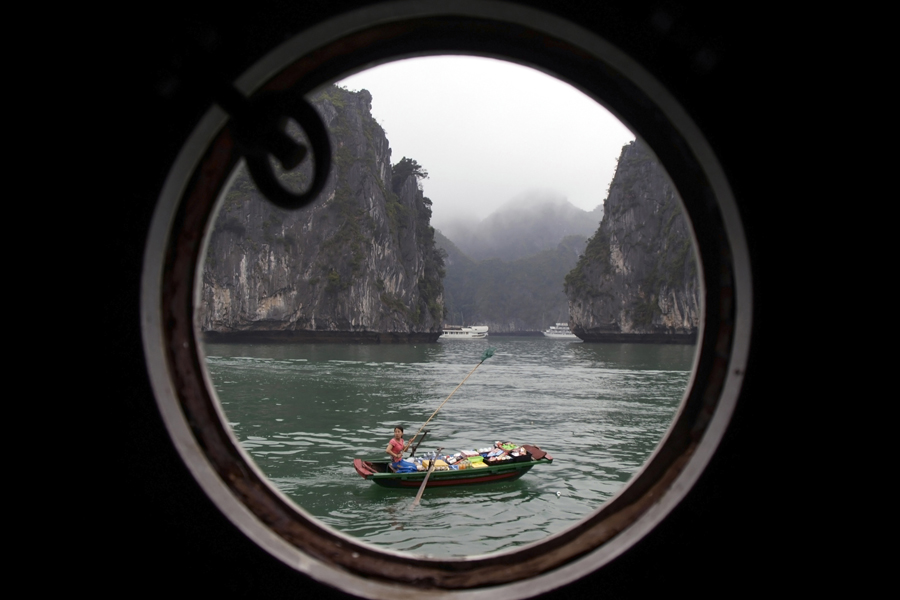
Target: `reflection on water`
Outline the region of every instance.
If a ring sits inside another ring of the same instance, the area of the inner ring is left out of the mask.
[[[419,555],[460,556],[493,552],[533,542],[571,526],[611,498],[644,463],[669,427],[689,380],[695,347],[675,345],[593,344],[537,338],[491,336],[487,339],[414,345],[264,344],[206,345],[207,365],[227,418],[242,445],[277,488],[326,525],[372,544]],[[355,457],[383,458],[394,426],[401,423],[410,437],[477,363],[488,345],[498,349],[454,395],[428,426],[430,432],[419,453],[441,446],[448,452],[487,446],[500,439],[539,446],[554,456],[554,464],[537,466],[519,480],[478,486],[427,489],[417,510],[408,510],[416,491],[384,489],[360,478],[351,465]]]

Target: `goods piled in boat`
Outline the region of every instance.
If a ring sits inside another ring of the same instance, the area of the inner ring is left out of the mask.
[[[354,459],[353,466],[358,475],[381,486],[394,487],[419,488],[424,482],[428,487],[465,485],[517,479],[537,465],[546,465],[553,462],[553,457],[539,447],[532,445],[521,445],[509,442],[497,442],[493,446],[472,450],[460,451],[453,454],[439,454],[440,450],[417,458],[411,457],[403,460],[399,468],[395,467],[389,459]],[[432,460],[436,469],[428,471]]]
[[[524,447],[508,441],[496,441],[493,446],[485,447],[474,450],[468,450],[446,455],[428,455],[407,459],[416,464],[417,471],[428,471],[432,460],[435,464],[434,471],[444,471],[482,468],[518,462],[528,462],[533,460],[532,456]]]

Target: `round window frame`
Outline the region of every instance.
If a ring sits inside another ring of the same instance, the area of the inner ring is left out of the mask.
[[[710,144],[672,95],[634,60],[589,30],[548,13],[508,3],[463,1],[446,7],[420,2],[389,2],[348,13],[304,31],[263,58],[234,83],[245,94],[297,86],[304,92],[364,68],[407,57],[452,53],[498,58],[535,68],[576,86],[618,116],[656,153],[677,187],[690,220],[698,252],[704,300],[695,367],[680,410],[660,447],[618,495],[576,525],[543,541],[502,553],[458,559],[418,557],[375,548],[325,527],[277,491],[253,463],[229,430],[204,367],[194,315],[208,224],[212,222],[220,194],[238,161],[225,112],[212,106],[183,146],[160,194],[145,250],[141,309],[144,346],[152,385],[163,419],[180,455],[204,491],[231,522],[274,557],[302,573],[346,592],[369,598],[388,598],[407,588],[470,597],[489,588],[492,598],[525,598],[560,587],[601,568],[629,548],[666,517],[697,481],[723,436],[739,394],[750,343],[751,287],[749,256],[735,200]]]

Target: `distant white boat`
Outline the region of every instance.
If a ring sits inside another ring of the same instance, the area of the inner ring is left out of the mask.
[[[438,339],[458,339],[462,340],[469,339],[482,339],[488,336],[488,326],[474,326],[470,327],[449,325],[445,325],[442,330],[442,334]]]
[[[578,339],[576,335],[572,333],[567,323],[557,323],[549,327],[548,330],[543,331],[544,335],[551,338],[564,339]]]

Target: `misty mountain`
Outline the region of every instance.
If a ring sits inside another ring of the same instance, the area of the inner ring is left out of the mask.
[[[439,231],[435,231],[435,245],[445,253],[444,304],[446,308],[445,321],[454,324],[473,324],[488,325],[493,333],[509,333],[538,332],[555,322],[568,320],[568,306],[563,289],[564,278],[575,266],[587,243],[587,237],[580,235],[566,236],[553,247],[517,260],[507,261],[496,258],[473,260]]]
[[[531,190],[512,199],[480,222],[468,221],[460,219],[441,224],[440,228],[446,237],[453,241],[460,251],[473,260],[496,258],[506,261],[510,261],[534,255],[545,250],[555,249],[562,239],[571,235],[590,237],[597,228],[602,217],[602,204],[591,211],[585,211],[573,205],[563,196],[555,192],[544,190]]]

